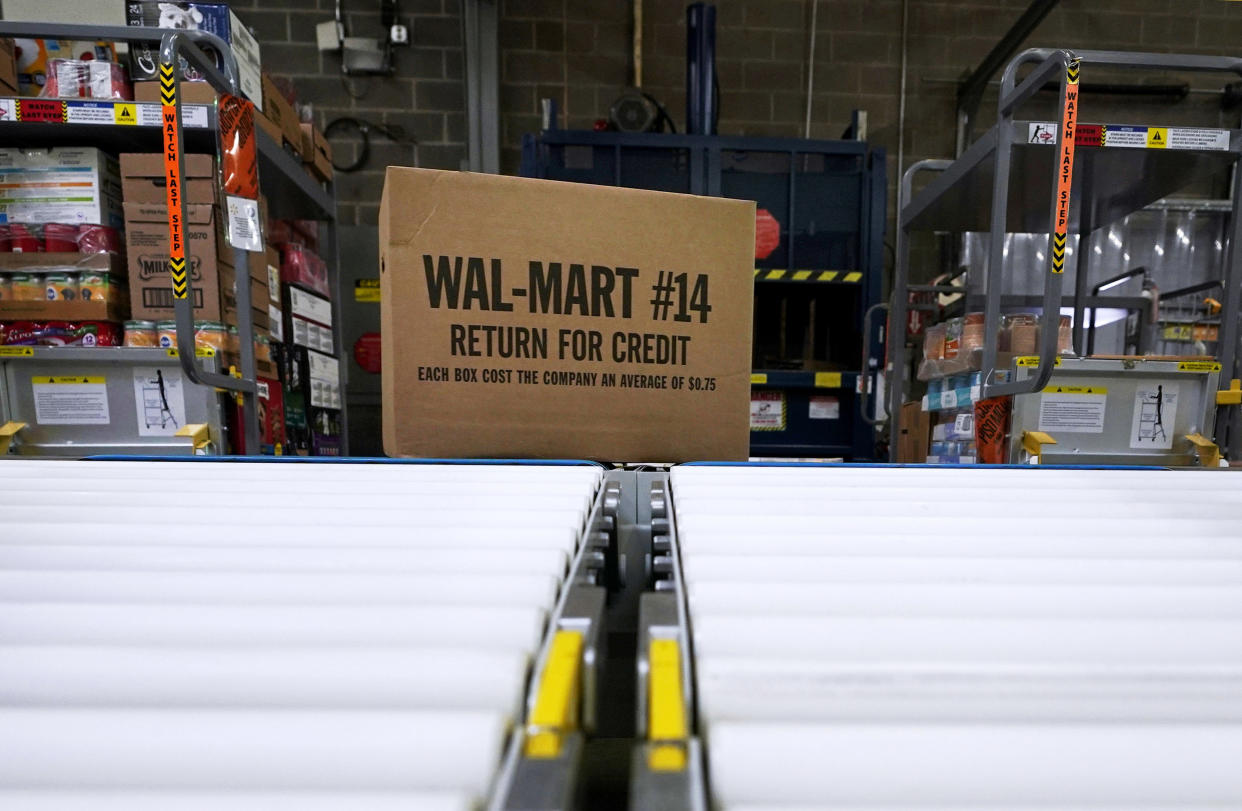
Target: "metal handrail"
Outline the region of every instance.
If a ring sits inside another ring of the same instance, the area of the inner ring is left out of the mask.
[[[899,185],[897,207],[899,222],[896,232],[896,255],[892,296],[889,311],[889,332],[887,338],[889,372],[886,410],[889,416],[890,439],[895,440],[899,434],[904,393],[905,367],[905,335],[908,307],[909,246],[905,227],[901,220],[901,212],[912,196],[913,182],[916,175],[924,171],[943,172],[952,165],[954,161],[939,159],[925,159],[911,164],[904,172]],[[890,440],[890,459],[896,454],[896,442]]]
[[[859,405],[861,417],[865,423],[871,426],[875,426],[879,420],[872,416],[867,407],[869,393],[870,367],[871,362],[870,351],[872,320],[872,313],[879,309],[888,310],[890,306],[888,302],[878,302],[865,310],[862,322],[862,353],[860,365],[859,390]],[[887,399],[877,402],[877,406],[882,403],[887,416],[890,420],[892,415]],[[891,324],[884,337],[886,344],[891,334]]]
[[[187,376],[194,382],[238,392],[242,396],[243,422],[246,450],[250,453],[258,453],[259,440],[256,400],[258,388],[255,364],[250,277],[248,251],[230,245],[233,254],[235,274],[235,294],[240,346],[241,378],[207,372],[199,366],[195,354],[192,274],[187,274],[187,297],[174,299],[178,348],[181,365]],[[203,72],[215,88],[233,95],[238,95],[238,74],[235,60],[228,49],[223,50],[225,73],[221,74],[194,43],[197,38],[194,33],[181,30],[164,30],[161,35],[160,64],[171,67],[175,91],[177,155],[175,179],[179,188],[184,188],[183,132],[180,123],[180,71],[178,67],[182,56]],[[187,265],[190,261],[189,241],[185,240]]]
[[[1182,54],[1139,53],[1119,51],[1089,50],[1075,50],[1075,55],[1081,62],[1103,66],[1136,67],[1155,70],[1206,72],[1231,72],[1242,76],[1242,58],[1222,56],[1209,56]],[[1016,55],[1006,67],[1001,80],[1000,90],[1001,106],[1014,90],[1017,72],[1023,65],[1044,61],[1056,53],[1058,49],[1042,48],[1030,48]]]
[[[996,365],[998,350],[996,337],[999,333],[1001,288],[1004,275],[1004,235],[1007,223],[1009,177],[1012,154],[1013,110],[1045,83],[1050,75],[1059,72],[1060,87],[1058,111],[1065,109],[1068,86],[1067,71],[1076,56],[1067,50],[1055,50],[1050,52],[1020,87],[1002,95],[998,105],[999,117],[994,176],[988,268],[985,280],[985,324],[980,393],[983,398],[1039,392],[1046,386],[1051,376],[1056,358],[1063,273],[1055,268],[1052,249],[1059,202],[1054,192],[1050,203],[1048,245],[1049,272],[1045,276],[1042,308],[1044,325],[1040,334],[1039,365],[1035,374],[1023,381],[998,382]],[[1012,83],[1015,65],[1028,55],[1029,50],[1015,58],[1006,69],[1002,90]],[[1056,190],[1061,169],[1060,161],[1053,160],[1052,187]],[[1056,147],[1059,153],[1066,135],[1063,125],[1058,124]]]

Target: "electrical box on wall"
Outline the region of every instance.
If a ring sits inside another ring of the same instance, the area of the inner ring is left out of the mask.
[[[408,27],[399,21],[396,0],[380,0],[380,21],[384,34],[382,38],[355,36],[349,34],[348,20],[344,0],[336,0],[334,20],[317,24],[316,37],[319,50],[326,52],[339,52],[342,58],[341,67],[345,75],[391,75],[394,70],[392,51],[393,46],[409,46],[410,36]]]

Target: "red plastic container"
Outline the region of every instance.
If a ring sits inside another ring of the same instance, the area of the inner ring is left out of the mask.
[[[93,224],[83,224],[78,227],[78,251],[85,254],[96,253],[120,253],[120,238],[116,229],[108,226]]]
[[[31,253],[43,251],[43,241],[36,235],[30,227],[24,224],[11,224],[9,227],[11,252],[26,252]]]
[[[44,242],[44,251],[51,253],[78,253],[78,239],[79,233],[78,226],[70,224],[48,223],[43,226]]]

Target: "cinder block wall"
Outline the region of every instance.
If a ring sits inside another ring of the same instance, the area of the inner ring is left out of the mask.
[[[295,78],[301,99],[314,103],[320,124],[342,115],[401,126],[419,141],[417,147],[395,144],[379,134],[372,136],[371,159],[365,170],[341,177],[337,185],[342,223],[374,224],[386,164],[457,168],[466,154],[460,0],[400,0],[401,12],[411,26],[412,47],[396,51],[397,73],[392,78],[341,81],[338,56],[319,53],[314,44],[315,23],[332,19],[333,0],[234,0],[232,4],[259,36],[266,69]],[[500,3],[502,169],[517,171],[520,135],[538,128],[540,97],[556,98],[569,127],[589,127],[631,81],[631,3],[626,0],[493,0]],[[801,137],[804,128],[812,0],[717,0],[721,133]],[[890,150],[890,183],[895,182],[901,50],[901,0],[819,0],[810,136],[839,137],[855,107],[869,111],[871,141]],[[955,88],[951,82],[976,65],[1029,4],[1029,0],[910,0],[905,148],[906,165],[922,157],[951,157],[954,143]],[[1242,45],[1242,4],[1215,0],[1063,0],[1025,45],[1202,53],[1233,53]],[[684,1],[644,0],[644,88],[663,102],[680,128],[684,121]],[[1221,112],[1217,95],[1197,94],[1176,104],[1164,99],[1130,100],[1123,108],[1108,98],[1084,99],[1083,121],[1237,125],[1237,114]],[[353,35],[379,36],[379,0],[346,0]],[[982,105],[980,131],[995,113],[995,94],[990,92]],[[1038,99],[1031,114],[1052,115],[1052,99]],[[351,157],[357,145],[347,139],[334,139],[334,148]],[[1197,87],[1220,88],[1224,79],[1196,80]],[[1084,81],[1112,80],[1116,75],[1088,72]],[[1154,82],[1169,78],[1151,74],[1137,78]]]

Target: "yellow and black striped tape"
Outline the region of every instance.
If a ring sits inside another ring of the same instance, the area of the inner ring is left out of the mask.
[[[172,278],[172,284],[175,298],[183,299],[188,297],[188,274],[186,268],[186,258],[169,257],[169,267]]]
[[[1053,237],[1052,254],[1052,273],[1063,273],[1065,262],[1067,239],[1066,233],[1054,233]]]
[[[163,105],[168,106],[175,104],[176,99],[175,94],[175,82],[173,65],[169,64],[161,64],[159,70],[159,79],[161,100]]]
[[[803,282],[820,283],[841,283],[852,284],[861,282],[864,273],[857,271],[810,270],[763,269],[757,267],[754,271],[754,281],[763,281]]]

